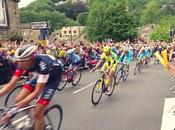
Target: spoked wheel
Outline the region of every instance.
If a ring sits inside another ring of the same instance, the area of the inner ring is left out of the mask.
[[[91,100],[94,105],[97,105],[99,102],[102,96],[103,91],[102,90],[102,85],[103,85],[101,80],[98,80],[95,84],[92,91]]]
[[[44,116],[45,120],[44,118],[45,122],[45,129],[43,130],[60,130],[61,125],[62,123],[63,115],[63,111],[61,106],[59,105],[54,105],[50,107],[51,108],[46,109],[45,114],[44,112],[45,118]]]
[[[123,77],[123,81],[126,81],[127,77],[128,79],[129,71],[129,66],[125,66],[124,69],[124,70],[123,74],[124,72]]]
[[[63,90],[67,83],[67,79],[68,81],[66,73],[63,73],[61,77],[61,80],[59,85],[57,89],[59,91]]]
[[[117,86],[122,78],[122,69],[119,69],[114,77],[115,77],[115,83]]]
[[[15,105],[15,99],[17,95],[18,95],[22,88],[22,85],[18,86],[17,86],[11,91],[10,92],[7,96],[4,103],[4,106],[9,107],[11,107]]]
[[[115,87],[116,83],[115,85],[115,78],[114,76],[111,84],[112,90],[110,94],[107,95],[110,96],[113,94]]]
[[[82,75],[82,71],[80,70],[76,70],[78,71],[74,72],[73,81],[72,80],[72,85],[75,86],[79,83],[80,80]]]

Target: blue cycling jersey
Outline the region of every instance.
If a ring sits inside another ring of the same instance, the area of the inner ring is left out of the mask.
[[[67,54],[67,59],[69,62],[69,64],[76,64],[74,63],[80,62],[81,59],[80,58],[77,54],[73,53],[75,54]]]
[[[126,62],[128,64],[132,61],[133,57],[133,52],[129,50],[127,54],[126,54],[123,52],[119,59],[119,62]]]
[[[147,57],[147,54],[145,50],[143,51],[138,55],[138,59],[141,60]]]
[[[52,80],[56,78],[54,77],[58,77],[56,76],[60,74],[56,73],[57,71],[54,70],[58,67],[56,66],[63,66],[63,64],[54,57],[50,55],[46,55],[42,54],[44,55],[37,55],[35,58],[35,62],[34,66],[29,68],[28,71],[29,71],[33,72],[38,73],[38,77],[37,82],[43,83],[47,83],[48,81],[52,79]]]
[[[28,81],[23,87],[23,89],[27,89],[28,91],[32,93],[35,89],[35,85],[38,83],[45,83],[45,87],[44,87],[41,95],[37,102],[38,103],[43,105],[47,105],[49,103],[53,96],[56,90],[59,85],[59,81],[60,82],[63,69],[63,64],[54,57],[50,55],[38,55],[35,57],[35,61],[34,66],[30,67],[27,71],[32,71],[34,74],[33,78]],[[22,72],[21,72],[18,74],[15,75],[20,77],[22,74]]]

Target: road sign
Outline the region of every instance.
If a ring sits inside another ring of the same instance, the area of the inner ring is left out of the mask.
[[[50,26],[49,22],[45,21],[41,22],[31,22],[31,28],[34,29],[43,29],[51,27]]]

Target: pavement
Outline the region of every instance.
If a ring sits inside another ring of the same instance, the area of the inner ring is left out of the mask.
[[[165,109],[167,107],[171,104],[175,104],[174,95],[171,93],[170,88],[171,86],[169,73],[165,70],[159,65],[155,65],[151,64],[149,68],[145,68],[139,75],[134,76],[134,72],[135,63],[131,63],[130,68],[130,73],[128,78],[126,82],[120,82],[116,87],[114,92],[112,96],[110,97],[104,95],[98,105],[94,106],[91,102],[91,96],[92,90],[94,83],[98,80],[99,76],[98,71],[92,74],[88,71],[83,71],[82,79],[80,81],[78,85],[73,87],[70,83],[60,92],[56,92],[51,104],[59,104],[62,106],[64,114],[63,115],[63,120],[61,130],[174,130],[175,126],[169,126],[173,124],[173,122],[167,121],[173,119],[172,112],[171,114],[171,118],[167,117]],[[52,116],[55,122],[58,120],[58,116],[56,114]],[[0,103],[3,104],[3,98]],[[171,100],[168,104],[169,98]],[[167,103],[164,102],[167,101]]]

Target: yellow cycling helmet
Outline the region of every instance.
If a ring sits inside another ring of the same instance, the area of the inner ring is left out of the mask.
[[[105,46],[103,49],[104,54],[105,53],[109,53],[110,51],[110,46]]]
[[[65,52],[64,50],[61,50],[59,54],[59,57],[64,57],[66,53]]]

